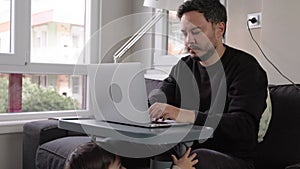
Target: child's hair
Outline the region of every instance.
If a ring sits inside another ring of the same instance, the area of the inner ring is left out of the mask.
[[[70,154],[66,162],[65,169],[108,169],[110,164],[114,162],[116,159],[116,155],[113,154],[99,147],[96,143],[90,142],[79,145],[71,154]]]

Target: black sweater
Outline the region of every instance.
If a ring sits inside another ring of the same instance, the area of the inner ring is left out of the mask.
[[[208,67],[201,66],[199,62],[194,60],[189,56],[184,57],[173,67],[169,77],[164,80],[161,89],[165,95],[165,98],[158,95],[151,96],[150,101],[166,102],[174,106],[195,111],[196,115],[195,124],[200,125],[212,126],[215,130],[214,137],[201,144],[197,142],[193,144],[193,148],[207,148],[245,159],[251,158],[254,148],[257,144],[257,138],[260,118],[266,107],[267,89],[267,77],[265,72],[254,57],[242,51],[226,46],[226,49],[220,61],[213,65]]]

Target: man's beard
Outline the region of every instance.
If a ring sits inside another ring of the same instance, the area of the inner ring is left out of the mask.
[[[193,60],[198,61],[206,61],[213,56],[215,52],[215,48],[213,47],[212,47],[208,49],[204,55],[200,56],[192,57]],[[198,48],[197,46],[196,49]],[[197,53],[196,54],[197,56]]]

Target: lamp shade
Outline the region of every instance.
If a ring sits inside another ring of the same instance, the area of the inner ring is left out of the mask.
[[[144,4],[142,5],[149,7],[160,9],[170,10],[175,11],[177,11],[178,7],[185,1],[183,0],[144,0]]]

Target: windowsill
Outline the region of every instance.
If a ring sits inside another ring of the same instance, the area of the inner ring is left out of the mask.
[[[56,118],[62,117],[79,116],[87,116],[91,114],[87,111],[76,111],[78,112],[72,111],[63,112],[59,111],[61,112],[42,112],[22,113],[0,114],[0,135],[3,134],[22,133],[24,124],[29,122],[41,120],[44,120],[55,117]]]
[[[45,120],[43,119],[35,119],[31,120],[26,120],[10,121],[1,121],[0,124],[0,134],[6,134],[17,133],[21,133],[23,132],[23,128],[24,124],[30,122],[40,120]]]

